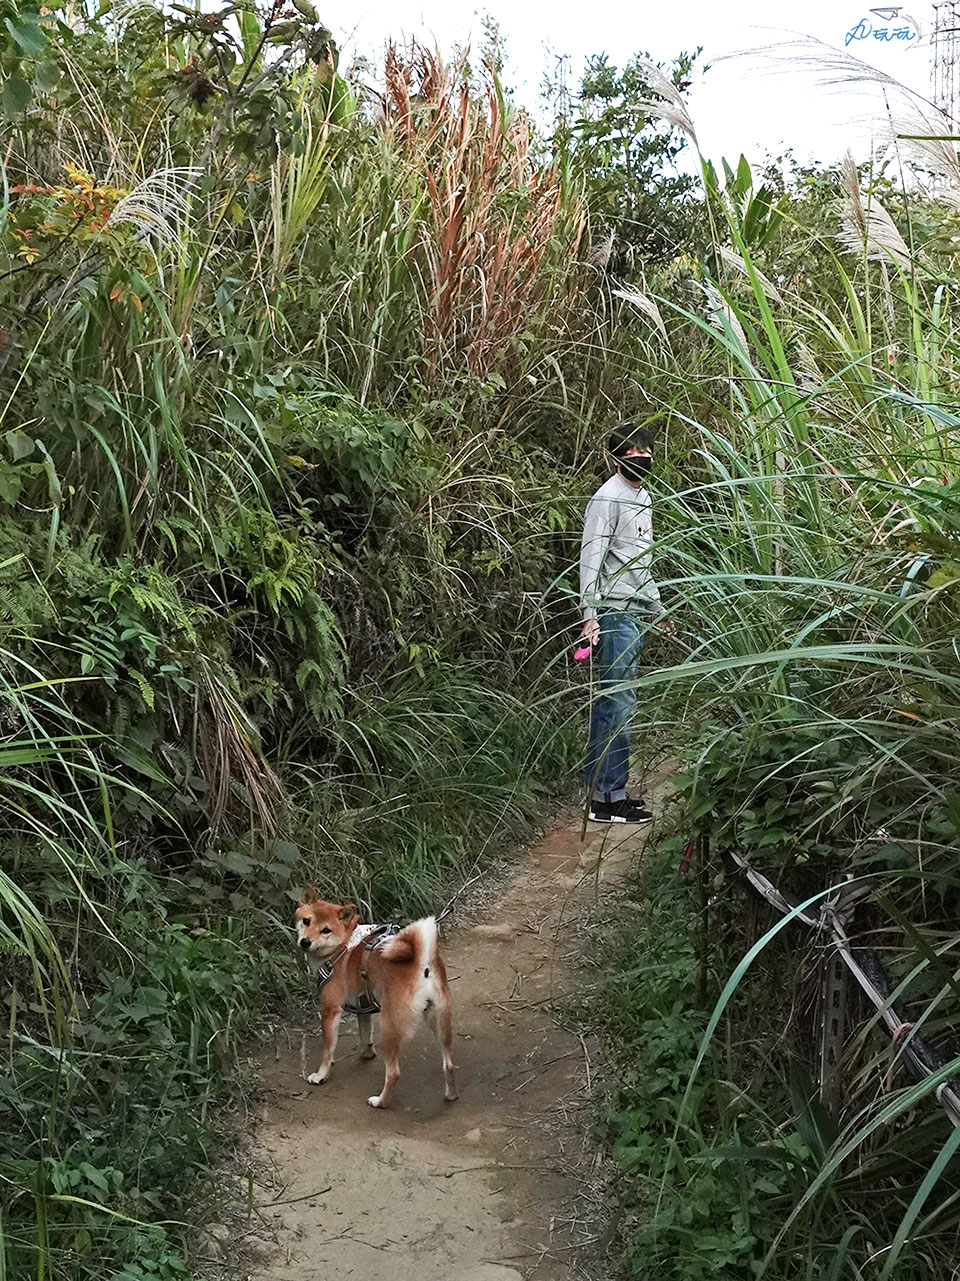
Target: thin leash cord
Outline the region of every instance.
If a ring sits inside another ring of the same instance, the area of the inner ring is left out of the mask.
[[[481,872],[476,874],[461,885],[438,916],[436,920],[438,924],[444,920],[452,911],[455,904],[467,889],[485,874]]]
[[[597,695],[597,671],[594,659],[595,650],[599,650],[600,640],[600,635],[598,631],[596,644],[591,644],[587,661],[588,665],[588,678],[587,685],[589,696],[589,714],[592,715],[593,708]],[[482,878],[485,874],[482,870],[463,883],[452,896],[442,911],[436,918],[438,924],[451,915],[456,904],[468,888]],[[484,841],[480,854],[474,864],[480,859],[491,837]],[[689,645],[684,646],[676,635],[671,638],[691,653]],[[593,798],[588,797],[587,803]]]
[[[482,871],[472,876],[458,888],[436,919],[438,924],[447,918],[452,912],[456,904],[470,886],[474,884],[486,874]],[[588,661],[589,669],[588,687],[590,698],[590,707],[592,708],[594,696],[595,676],[593,661],[595,646],[591,644]],[[491,838],[490,835],[484,842],[479,855],[474,862],[474,867],[482,856]]]
[[[591,643],[588,659],[588,722],[587,726],[588,742],[591,729],[591,723],[594,712],[596,676],[594,666],[594,649],[600,650],[601,634],[598,618],[598,628],[595,645]],[[584,830],[586,826],[586,814],[587,808],[593,805],[594,785],[591,780],[587,789],[589,793],[584,802],[584,819],[581,829],[581,844],[584,838]]]

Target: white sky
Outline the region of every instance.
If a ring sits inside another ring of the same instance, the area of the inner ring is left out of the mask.
[[[498,21],[507,48],[507,79],[518,101],[536,110],[544,71],[562,54],[571,56],[573,84],[587,54],[605,52],[620,67],[636,52],[648,51],[655,60],[669,60],[680,51],[704,46],[703,60],[716,64],[692,90],[690,104],[704,152],[717,162],[722,154],[734,162],[742,150],[753,162],[791,147],[799,159],[835,160],[850,146],[861,155],[870,149],[870,119],[884,109],[876,89],[869,96],[819,89],[805,72],[763,73],[747,60],[715,62],[720,56],[803,34],[843,49],[847,33],[865,19],[876,29],[897,30],[912,16],[924,41],[878,41],[875,36],[849,42],[848,51],[929,97],[932,7],[928,0],[908,0],[892,23],[870,12],[877,0],[798,0],[793,5],[780,0],[560,0],[479,0],[360,0],[335,32],[347,61],[357,52],[376,58],[387,37],[425,36],[449,54],[456,43],[482,44],[482,15],[487,12]]]

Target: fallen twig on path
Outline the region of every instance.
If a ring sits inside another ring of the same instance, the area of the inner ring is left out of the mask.
[[[577,1030],[577,1035],[583,1049],[586,1075],[586,1087],[588,1095],[592,1092],[591,1083],[591,1071],[589,1055],[583,1035]]]
[[[326,1187],[317,1191],[292,1198],[284,1199],[278,1199],[270,1202],[266,1202],[259,1206],[254,1206],[253,1209],[263,1209],[275,1206],[293,1204],[319,1196],[326,1194],[332,1190],[332,1184]]]

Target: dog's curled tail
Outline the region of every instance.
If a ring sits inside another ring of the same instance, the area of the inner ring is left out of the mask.
[[[437,949],[437,925],[434,917],[428,917],[410,924],[382,945],[381,954],[384,960],[397,963],[415,962],[427,972],[432,967]],[[424,976],[429,978],[429,973]]]

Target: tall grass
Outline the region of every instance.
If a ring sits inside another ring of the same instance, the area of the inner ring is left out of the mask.
[[[229,32],[213,18],[134,7],[45,25],[57,92],[39,91],[0,145],[0,598],[8,618],[0,661],[0,969],[10,980],[0,1093],[0,1270],[15,1275],[181,1279],[188,1226],[219,1215],[215,1146],[245,1091],[243,1041],[299,981],[287,935],[291,896],[301,875],[392,917],[434,910],[534,822],[576,753],[571,733],[530,716],[520,680],[557,703],[531,652],[543,639],[539,584],[554,574],[563,536],[555,482],[521,441],[526,430],[549,428],[568,391],[558,354],[573,351],[583,328],[583,190],[543,152],[495,74],[414,46],[385,54],[380,95],[336,74],[328,38],[306,16],[291,47],[275,42],[277,13],[244,13]]]
[[[780,882],[808,892],[864,875],[873,891],[849,930],[868,937],[892,968],[896,996],[956,1069],[958,1010],[955,852],[960,836],[956,783],[960,761],[960,683],[957,676],[959,420],[953,408],[958,332],[948,284],[915,257],[875,195],[866,196],[848,161],[839,241],[816,242],[831,277],[783,288],[774,256],[751,245],[737,209],[705,170],[705,186],[719,232],[715,259],[729,268],[720,278],[700,277],[697,302],[654,290],[653,302],[668,322],[647,344],[650,382],[670,385],[672,458],[655,491],[664,597],[673,602],[680,631],[673,660],[636,681],[650,742],[682,743],[687,766],[679,781],[687,812],[682,835],[704,833],[718,858],[731,847]],[[928,1087],[912,1084],[901,1071],[885,1086],[887,1051],[872,1019],[850,1031],[844,1053],[842,1110],[835,1118],[822,1111],[809,1078],[785,1096],[786,1057],[781,1051],[759,1070],[731,1046],[749,1035],[775,981],[786,1007],[797,956],[779,948],[763,993],[744,962],[727,985],[698,1058],[686,1061],[687,1089],[673,1103],[678,1147],[656,1171],[659,1187],[631,1255],[636,1276],[658,1264],[685,1278],[710,1274],[709,1250],[689,1237],[689,1218],[677,1217],[676,1197],[704,1160],[719,1173],[766,1180],[773,1146],[782,1151],[792,1178],[773,1178],[772,1201],[729,1246],[726,1275],[794,1278],[947,1276],[957,1229],[957,1140]],[[797,1061],[812,1067],[816,1017],[793,1013]],[[722,1028],[734,1092],[728,1102],[708,1078],[718,1071]],[[687,372],[679,336],[685,330],[699,333],[697,366]],[[717,1230],[758,1212],[745,1203],[718,1211]],[[749,953],[754,966],[764,964],[764,947]],[[730,929],[718,944],[731,957]]]

